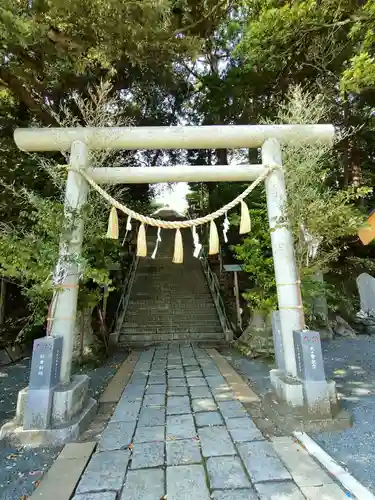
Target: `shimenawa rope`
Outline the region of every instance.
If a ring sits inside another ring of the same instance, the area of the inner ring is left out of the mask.
[[[268,166],[260,176],[239,195],[232,201],[211,214],[191,220],[183,221],[168,221],[157,219],[137,213],[119,202],[115,199],[95,182],[83,169],[75,169],[69,166],[69,168],[74,170],[81,174],[92,187],[107,200],[110,204],[122,212],[144,224],[165,229],[179,229],[202,225],[210,222],[220,217],[233,208],[247,197],[267,176],[270,172],[276,168],[275,166]]]
[[[128,215],[127,224],[127,230],[131,229],[130,220],[135,219],[142,223],[139,228],[137,239],[137,255],[141,257],[147,256],[147,248],[145,224],[158,228],[158,234],[156,246],[152,256],[154,259],[160,240],[160,229],[176,229],[175,244],[173,262],[178,263],[183,263],[183,243],[180,229],[189,227],[193,229],[193,236],[195,249],[194,254],[196,254],[196,250],[200,244],[195,229],[197,226],[210,223],[209,248],[209,254],[213,255],[218,253],[220,248],[218,231],[214,220],[224,215],[227,221],[224,224],[224,238],[227,239],[226,235],[229,225],[227,218],[227,212],[240,203],[241,205],[241,220],[239,234],[245,234],[251,231],[251,222],[248,208],[244,200],[267,176],[276,166],[268,166],[260,176],[239,195],[233,200],[218,210],[205,216],[194,219],[179,221],[167,221],[145,216],[134,211],[119,202],[115,199],[106,191],[102,188],[82,169],[78,169],[68,166],[68,169],[78,172],[88,183],[93,188],[106,200],[109,202],[112,207],[109,220],[107,236],[109,238],[118,239],[118,219],[116,209],[117,209]]]

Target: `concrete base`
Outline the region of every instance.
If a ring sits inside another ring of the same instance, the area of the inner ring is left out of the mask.
[[[27,402],[28,388],[19,391],[15,419],[5,424],[0,431],[0,439],[5,438],[20,444],[25,445],[37,446],[44,445],[60,445],[75,440],[79,437],[80,433],[84,431],[96,413],[97,403],[94,399],[88,397],[88,393],[89,377],[85,375],[74,375],[69,385],[65,386],[59,386],[54,390],[51,411],[50,427],[43,429],[24,429],[23,424],[25,411]]]
[[[313,418],[330,418],[333,412],[335,412],[338,405],[335,383],[334,381],[303,381],[289,377],[281,370],[276,369],[270,371],[270,379],[273,390],[278,401],[285,403],[292,408],[302,410]]]
[[[273,393],[267,393],[264,397],[263,402],[264,414],[271,420],[272,420],[281,431],[286,434],[290,434],[295,431],[317,433],[325,431],[338,431],[350,428],[353,424],[353,417],[348,411],[338,407],[336,412],[332,414],[330,418],[312,418],[308,413],[301,410],[294,409],[284,403],[278,401]]]
[[[289,377],[280,370],[270,370],[270,378],[273,389],[273,393],[267,394],[264,399],[265,410],[276,423],[283,429],[288,432],[299,430],[303,431],[318,432],[323,430],[340,429],[346,428],[352,426],[352,418],[349,412],[340,409],[337,399],[335,381],[302,381]]]

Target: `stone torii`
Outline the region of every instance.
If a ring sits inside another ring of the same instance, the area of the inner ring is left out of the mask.
[[[23,151],[59,151],[70,152],[70,166],[66,186],[66,207],[79,210],[86,202],[89,185],[78,170],[84,170],[97,184],[183,182],[254,181],[270,166],[276,166],[265,178],[268,213],[277,289],[283,357],[283,369],[272,370],[270,375],[274,391],[278,399],[290,408],[299,411],[306,407],[306,399],[299,379],[293,332],[305,329],[304,317],[295,260],[292,235],[286,223],[277,224],[282,216],[287,194],[282,163],[282,147],[291,144],[313,144],[317,142],[333,143],[334,127],[330,125],[221,125],[215,126],[129,127],[113,128],[41,128],[17,129],[14,135],[17,146]],[[68,408],[59,424],[59,430],[54,429],[54,423],[47,431],[44,441],[63,442],[73,438],[72,424],[87,417],[87,398],[82,395],[87,389],[87,381],[74,383],[71,374],[74,328],[77,305],[79,271],[75,263],[71,263],[64,279],[64,290],[57,296],[52,327],[52,337],[63,336],[61,369],[59,374],[58,397],[54,396],[54,401],[63,401]],[[154,167],[92,168],[89,163],[89,150],[118,149],[132,150],[145,149],[207,149],[213,148],[261,148],[262,164],[248,165],[234,165]],[[17,432],[21,441],[29,442],[35,432],[21,428],[26,396],[24,392],[19,401],[16,422],[12,428],[3,429],[2,433]],[[68,247],[62,250],[70,256],[80,256],[84,231],[83,222],[78,220],[73,230],[73,236]],[[334,397],[334,389],[324,380],[314,398],[314,403]],[[328,409],[325,416],[329,418]]]

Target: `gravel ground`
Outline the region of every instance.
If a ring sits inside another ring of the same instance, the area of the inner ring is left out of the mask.
[[[375,493],[375,389],[375,336],[360,336],[355,339],[338,339],[322,342],[327,377],[335,379],[342,406],[350,411],[354,418],[354,424],[352,428],[338,432],[324,432],[310,436],[329,454],[353,475],[360,482]],[[230,349],[221,352],[229,362],[250,380],[255,390],[261,394],[270,390],[270,385],[268,373],[270,366],[259,360],[248,360],[236,351]]]
[[[342,432],[327,432],[311,435],[322,448],[340,463],[358,480],[375,494],[375,428],[374,424],[375,418],[375,337],[362,336],[352,340],[341,339],[335,340],[325,344],[323,348],[327,375],[335,380],[343,407],[352,412],[354,419],[353,427]]]
[[[52,464],[62,447],[32,449],[23,447],[11,447],[0,441],[0,462],[1,466],[0,473],[0,500],[26,500],[38,483],[42,476]],[[30,358],[14,364],[0,368],[0,425],[14,417],[18,391],[27,385],[30,367]],[[94,369],[81,369],[80,372],[88,374],[91,378],[90,387],[90,395],[95,398],[103,391],[108,381],[115,373],[120,363],[127,357],[127,353],[123,351],[112,355],[102,366]]]

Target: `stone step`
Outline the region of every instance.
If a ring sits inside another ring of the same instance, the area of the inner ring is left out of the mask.
[[[202,346],[206,348],[215,348],[226,347],[227,343],[223,340],[219,339],[207,340],[183,340],[179,339],[173,340],[174,339],[166,341],[150,340],[145,340],[119,341],[119,346],[123,348],[128,348],[138,350],[150,347],[159,345],[163,346],[167,344],[173,346],[189,346],[192,342],[198,346]]]
[[[191,315],[187,317],[183,315],[164,316],[152,315],[148,315],[146,318],[142,315],[126,315],[124,319],[124,323],[136,326],[142,324],[163,325],[173,324],[182,325],[191,325],[193,324],[199,326],[203,324],[207,325],[210,324],[216,324],[218,320],[218,316],[215,314],[209,316],[205,316],[195,317]]]
[[[147,307],[138,308],[135,306],[131,307],[129,306],[126,313],[126,318],[131,317],[147,317],[156,318],[156,317],[164,319],[172,316],[177,317],[181,320],[188,319],[188,320],[196,318],[200,321],[205,319],[216,318],[217,314],[216,309],[212,303],[211,307],[197,309],[191,308],[186,308],[167,307],[159,308],[151,306]]]
[[[210,315],[201,316],[183,315],[174,315],[170,321],[170,315],[143,315],[133,314],[127,313],[124,319],[124,324],[131,325],[135,324],[138,325],[144,325],[151,324],[158,325],[169,324],[172,320],[174,324],[193,324],[193,323],[198,325],[215,323],[219,320],[216,312],[212,312],[214,313]]]
[[[163,269],[156,269],[155,271],[149,270],[149,272],[137,273],[135,279],[135,280],[143,283],[152,281],[150,279],[151,276],[153,282],[158,282],[169,281],[170,279],[174,281],[180,278],[186,279],[190,282],[192,282],[194,277],[197,281],[197,282],[202,284],[206,283],[206,278],[202,270],[189,269],[182,273],[180,272],[172,273]]]
[[[148,319],[154,320],[155,317],[160,317],[164,322],[165,318],[174,317],[178,318],[179,321],[185,321],[187,317],[189,318],[195,315],[200,321],[204,322],[205,319],[212,319],[217,318],[217,314],[216,310],[213,305],[211,308],[203,309],[198,310],[193,308],[161,308],[148,307],[140,309],[138,308],[128,308],[125,318],[126,320],[131,319],[143,318],[144,317]]]
[[[174,282],[182,278],[192,282],[194,277],[200,285],[201,284],[207,283],[206,278],[203,272],[199,270],[190,269],[183,273],[169,273],[162,269],[158,270],[152,271],[140,275],[136,274],[135,280],[142,283],[153,281],[158,283],[171,280]]]
[[[161,304],[156,306],[151,303],[149,304],[143,304],[142,306],[129,304],[127,311],[134,314],[157,315],[169,316],[177,314],[188,316],[196,315],[216,314],[216,310],[213,304],[208,305],[205,307],[200,307],[179,305],[175,305]]]
[[[177,327],[179,326],[164,326],[159,328],[151,326],[146,326],[142,325],[137,327],[127,326],[126,324],[121,328],[120,333],[126,335],[135,335],[140,334],[155,335],[172,335],[182,333],[193,333],[198,332],[202,334],[216,332],[221,333],[221,326],[218,321],[218,325],[193,327],[185,326]]]
[[[199,333],[191,333],[186,335],[180,334],[170,335],[166,334],[152,335],[143,334],[133,335],[120,335],[119,340],[120,345],[140,345],[142,346],[160,343],[181,342],[187,342],[212,343],[218,345],[225,344],[225,339],[223,333],[207,335],[208,334],[203,335]]]
[[[200,313],[199,317],[209,315],[217,315],[216,310],[214,306],[204,308],[179,306],[175,307],[167,307],[160,305],[158,308],[153,305],[140,307],[133,307],[129,304],[127,315],[130,314],[137,316],[141,316],[145,315],[149,317],[160,316],[168,316],[168,317],[177,315],[183,318],[187,316],[192,316]]]
[[[162,270],[155,272],[150,272],[141,277],[136,273],[135,281],[141,283],[148,283],[152,282],[159,283],[167,282],[176,283],[181,279],[185,280],[190,283],[197,282],[195,283],[203,285],[208,283],[207,282],[204,274],[200,272],[196,272],[195,270],[190,270],[185,273],[179,273],[173,274],[167,273]]]
[[[197,293],[193,292],[190,293],[184,290],[183,292],[175,292],[167,290],[154,290],[145,288],[142,290],[132,290],[131,295],[131,299],[134,300],[133,297],[136,297],[138,295],[143,295],[147,297],[152,297],[161,300],[161,293],[168,295],[173,298],[174,297],[176,301],[195,300],[207,299],[211,299],[211,293],[209,290],[206,292],[201,292]]]
[[[195,287],[187,285],[184,283],[176,283],[176,286],[172,287],[168,285],[156,285],[158,286],[150,285],[149,286],[143,285],[134,285],[132,289],[132,293],[157,292],[161,291],[164,292],[169,292],[176,293],[183,296],[188,295],[198,294],[203,295],[210,293],[210,289],[207,287]]]
[[[147,345],[168,342],[176,343],[201,342],[212,345],[218,345],[225,344],[225,339],[213,300],[200,261],[193,258],[187,258],[182,266],[172,264],[171,259],[173,252],[174,239],[171,238],[171,255],[158,254],[158,258],[154,260],[148,258],[140,260],[131,293],[126,315],[120,333],[119,341],[122,345],[143,347]]]
[[[171,277],[178,276],[188,276],[193,273],[198,276],[204,278],[204,273],[202,267],[191,266],[187,266],[183,268],[177,268],[179,267],[172,268],[162,265],[157,266],[150,266],[138,268],[137,276],[144,280],[149,275],[155,276],[161,279],[165,276]]]
[[[176,288],[182,283],[186,286],[199,289],[207,289],[208,285],[206,281],[202,281],[199,277],[192,276],[188,277],[179,276],[174,279],[168,278],[158,281],[152,276],[147,280],[139,280],[135,279],[133,286],[135,287],[139,285],[140,286],[145,288],[152,287],[156,287],[163,286],[167,287]]]
[[[204,326],[200,325],[199,327],[193,326],[166,326],[162,327],[148,326],[141,325],[137,327],[133,327],[129,326],[125,323],[120,330],[120,334],[151,334],[164,334],[169,335],[180,334],[188,334],[198,332],[202,334],[215,334],[221,332],[221,326],[219,322],[215,325]]]
[[[136,275],[135,281],[139,283],[151,283],[149,282],[158,283],[164,283],[168,282],[175,283],[182,279],[190,283],[196,282],[194,283],[201,285],[207,284],[205,276],[203,273],[190,270],[185,273],[178,273],[174,274],[166,273],[162,270],[155,272],[150,272],[142,276]]]
[[[201,297],[195,297],[194,295],[182,297],[175,297],[171,294],[172,295],[165,294],[165,297],[160,294],[156,294],[152,296],[146,296],[144,293],[143,296],[135,296],[131,295],[130,298],[129,303],[139,304],[146,303],[149,305],[152,301],[156,304],[162,304],[166,302],[166,301],[171,304],[188,304],[186,305],[213,304],[212,295],[208,294]]]
[[[200,309],[213,305],[212,296],[207,296],[199,300],[195,298],[177,299],[173,299],[173,297],[170,297],[167,303],[164,297],[159,296],[149,300],[134,297],[130,297],[129,306],[131,305],[148,306],[153,305],[156,307],[163,304],[166,308],[174,305],[176,309],[182,306],[196,306]]]
[[[218,318],[208,321],[178,321],[173,317],[168,321],[158,321],[150,319],[148,322],[137,321],[133,318],[130,322],[126,317],[123,326],[127,328],[140,328],[142,327],[158,329],[168,328],[187,329],[185,328],[199,330],[203,327],[206,328],[210,327],[215,330],[220,323]]]
[[[210,291],[204,292],[196,292],[186,293],[186,291],[182,292],[175,291],[171,290],[161,290],[145,289],[143,290],[132,290],[131,296],[133,300],[138,299],[142,300],[142,298],[147,299],[151,298],[155,300],[160,300],[162,295],[173,299],[177,301],[194,300],[207,300],[211,299]]]

